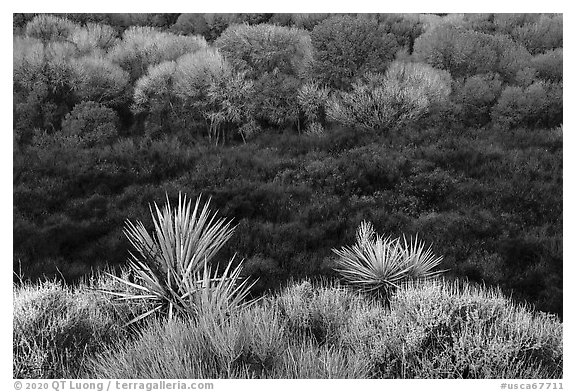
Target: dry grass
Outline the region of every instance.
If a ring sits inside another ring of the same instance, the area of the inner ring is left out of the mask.
[[[15,378],[77,378],[85,369],[87,359],[95,353],[103,350],[110,344],[119,339],[127,339],[132,332],[122,327],[136,313],[145,308],[146,304],[136,302],[119,304],[92,289],[92,287],[111,287],[114,283],[101,275],[91,280],[91,287],[84,284],[72,288],[56,281],[48,281],[37,284],[24,283],[14,288],[13,305],[14,312],[13,323],[13,373]]]
[[[206,317],[154,323],[144,330],[140,339],[122,344],[92,361],[90,376],[104,378],[414,378],[562,378],[562,323],[551,315],[535,314],[525,307],[514,304],[496,290],[437,280],[402,284],[392,299],[388,308],[366,296],[335,284],[313,284],[306,282],[290,285],[277,295],[266,297],[254,305],[223,320]]]

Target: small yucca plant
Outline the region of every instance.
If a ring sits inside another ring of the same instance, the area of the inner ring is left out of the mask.
[[[364,221],[358,227],[356,236],[357,242],[352,246],[332,250],[338,257],[336,261],[337,266],[336,270],[340,273],[345,281],[365,292],[376,292],[387,298],[392,291],[397,288],[402,281],[414,278],[428,278],[436,275],[444,271],[432,271],[442,260],[442,256],[438,257],[433,254],[430,247],[426,249],[423,243],[416,238],[409,241],[404,237],[395,239],[382,237],[375,232],[371,223]]]
[[[128,263],[135,276],[135,282],[111,275],[115,279],[132,288],[136,288],[136,293],[105,291],[125,300],[136,300],[143,299],[152,301],[154,305],[152,309],[131,320],[128,324],[138,321],[156,312],[163,312],[171,319],[175,313],[184,313],[194,316],[202,312],[209,312],[222,316],[241,306],[255,282],[250,283],[240,277],[241,263],[233,269],[234,256],[229,262],[221,276],[217,276],[217,267],[214,271],[208,264],[233,233],[234,229],[229,221],[217,217],[208,208],[210,200],[200,209],[200,196],[197,200],[193,209],[190,200],[180,195],[177,208],[172,209],[169,200],[161,211],[155,202],[154,210],[150,207],[155,230],[152,236],[140,221],[135,224],[127,220],[124,232],[137,252],[132,253]]]

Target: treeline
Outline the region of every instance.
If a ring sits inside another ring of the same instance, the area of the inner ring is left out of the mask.
[[[350,15],[308,14],[88,14],[38,15],[14,14],[14,268],[29,277],[60,272],[70,279],[85,273],[93,266],[125,261],[128,245],[121,232],[125,218],[147,220],[148,203],[184,192],[193,197],[201,193],[211,196],[223,215],[234,217],[240,226],[227,251],[249,258],[248,271],[261,276],[261,288],[271,287],[289,276],[318,274],[330,269],[330,248],[352,241],[354,229],[363,218],[373,221],[378,231],[398,235],[418,232],[442,254],[453,274],[500,284],[537,304],[538,308],[561,312],[562,242],[562,132],[549,130],[562,125],[562,16],[542,14],[476,14],[454,15],[384,14]]]
[[[14,61],[15,128],[24,142],[29,142],[35,129],[60,131],[67,116],[92,119],[94,110],[114,110],[120,122],[107,122],[107,127],[116,128],[119,134],[176,135],[183,137],[207,136],[216,143],[228,139],[246,139],[268,127],[287,127],[319,133],[329,122],[381,131],[406,125],[430,113],[439,113],[452,119],[452,123],[479,127],[491,122],[506,128],[517,126],[556,127],[562,122],[562,15],[471,15],[439,21],[419,15],[306,15],[299,18],[293,15],[182,14],[175,19],[174,15],[135,15],[96,14],[75,16],[71,19],[50,15],[37,15],[20,28],[24,34],[14,37]],[[117,31],[128,21],[136,25]],[[138,25],[146,22],[166,29]],[[94,22],[113,21],[113,26]]]

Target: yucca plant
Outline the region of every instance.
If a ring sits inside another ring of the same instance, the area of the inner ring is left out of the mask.
[[[426,248],[423,242],[419,241],[417,237],[408,241],[406,237],[393,239],[389,237],[382,237],[375,232],[371,223],[363,221],[357,229],[356,238],[356,244],[332,250],[338,257],[336,261],[336,269],[347,283],[358,288],[362,291],[379,294],[388,299],[392,291],[397,288],[402,281],[414,278],[429,278],[444,271],[433,271],[441,262],[443,258],[435,256],[432,252],[430,247]]]
[[[150,206],[155,231],[151,235],[140,220],[135,224],[127,220],[124,232],[137,253],[130,252],[128,264],[135,277],[133,282],[116,276],[110,275],[115,279],[134,289],[130,293],[105,291],[124,300],[149,300],[154,304],[152,308],[132,320],[128,324],[135,322],[157,312],[162,312],[171,318],[177,313],[195,316],[202,312],[211,312],[219,316],[223,316],[244,304],[250,289],[254,284],[240,276],[242,262],[233,269],[234,257],[229,261],[222,274],[218,277],[218,267],[212,269],[210,262],[225,243],[232,235],[235,228],[231,226],[231,222],[222,218],[218,219],[208,208],[210,200],[200,209],[201,197],[197,199],[194,208],[186,196],[179,195],[178,206],[172,210],[169,199],[162,210],[154,202],[154,209]]]

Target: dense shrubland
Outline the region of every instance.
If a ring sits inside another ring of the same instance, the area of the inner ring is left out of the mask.
[[[147,203],[177,198],[180,191],[192,197],[210,194],[214,206],[237,221],[237,230],[215,261],[229,260],[234,253],[245,259],[244,273],[259,278],[254,292],[277,287],[288,278],[333,274],[334,256],[330,249],[352,242],[356,226],[365,219],[372,221],[378,232],[396,236],[417,234],[443,255],[448,274],[495,285],[542,310],[562,314],[562,16],[527,14],[407,15],[245,14],[92,14],[44,15],[14,14],[14,269],[33,280],[44,274],[74,280],[99,267],[124,265],[129,244],[122,233],[124,219],[142,220],[145,227],[152,227]],[[297,355],[313,355],[303,345]],[[320,348],[326,356],[334,354],[329,348]]]

